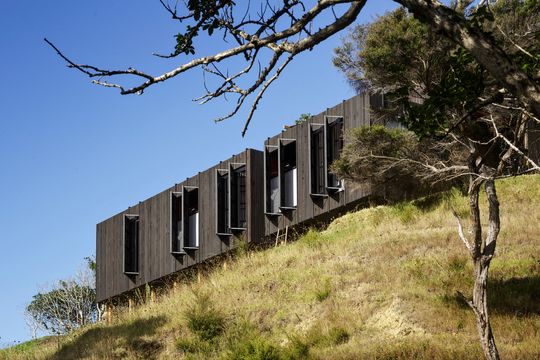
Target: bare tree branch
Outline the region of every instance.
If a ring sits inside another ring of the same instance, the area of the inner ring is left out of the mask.
[[[215,54],[193,59],[169,71],[156,76],[131,68],[124,70],[111,70],[74,62],[60,51],[50,40],[44,39],[69,66],[92,78],[99,78],[91,82],[101,86],[119,89],[121,94],[141,94],[150,86],[165,81],[196,67],[202,66],[204,71],[221,79],[221,83],[213,90],[207,89],[207,93],[194,100],[205,103],[215,98],[232,93],[238,95],[235,106],[229,114],[216,119],[217,123],[236,115],[249,95],[257,93],[251,107],[246,123],[250,123],[258,104],[266,90],[279,76],[287,65],[300,53],[310,49],[346,27],[356,19],[366,1],[338,0],[319,0],[310,9],[306,9],[302,1],[296,0],[284,1],[281,6],[266,4],[260,11],[257,19],[251,19],[246,11],[239,23],[234,20],[231,2],[222,0],[198,17],[192,12],[181,16],[177,8],[164,0],[159,1],[172,18],[181,22],[194,21],[192,25],[186,26],[187,32],[181,36],[185,41],[172,54],[160,57],[175,57],[189,50],[193,39],[203,30],[211,24],[224,32],[224,36],[232,35],[238,45]],[[274,54],[248,87],[243,89],[236,83],[239,79],[249,76],[260,54],[260,50],[265,48],[271,50]],[[348,8],[341,16],[337,16],[327,25],[314,32],[310,30],[312,22],[325,10],[334,10],[335,5],[349,3]],[[230,76],[226,75],[213,65],[241,54],[245,57],[248,63],[244,68]],[[127,75],[145,79],[131,88],[109,80],[120,75]],[[283,22],[284,17],[290,19],[290,26],[280,30],[276,27]],[[283,54],[289,54],[286,60],[276,69],[278,63]],[[298,6],[302,12],[297,16],[294,10]],[[296,36],[300,36],[297,40],[292,38]],[[241,132],[245,134],[247,127]]]
[[[453,207],[451,209],[452,213],[456,219],[458,227],[458,234],[460,239],[464,244],[468,251],[471,256],[473,255],[473,248],[472,246],[466,237],[463,231],[463,227],[459,216]]]

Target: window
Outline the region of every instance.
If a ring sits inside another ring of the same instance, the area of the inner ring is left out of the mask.
[[[338,179],[336,175],[330,172],[330,167],[333,162],[338,159],[343,148],[343,118],[339,117],[329,122],[327,118],[327,134],[326,138],[327,144],[327,188],[334,190],[341,190],[343,186],[342,180]]]
[[[310,149],[310,194],[317,196],[317,195],[322,196],[325,194],[325,178],[326,174],[325,153],[324,124],[310,124],[310,137],[309,141]]]
[[[229,235],[229,174],[227,170],[217,170],[216,177],[216,204],[217,208],[216,225],[216,231],[218,235]]]
[[[199,212],[198,187],[183,186],[183,191],[184,207],[183,211],[184,243],[183,249],[190,250],[198,249],[199,245]]]
[[[182,215],[183,217],[182,208],[183,210],[182,193],[180,192],[171,192],[170,205],[171,203],[171,254],[184,254],[183,247],[183,231],[182,233],[183,226]]]
[[[277,146],[266,146],[265,151],[265,204],[266,202],[265,209],[267,214],[279,214],[279,159]]]
[[[139,236],[139,215],[125,215],[124,218],[124,273],[128,275],[133,275],[138,274],[138,258]]]
[[[230,176],[230,227],[234,230],[241,230],[245,229],[247,225],[246,210],[246,165],[235,166],[231,165]]]
[[[280,195],[280,209],[294,209],[297,205],[297,170],[296,141],[287,139],[280,139],[280,184],[281,188]]]

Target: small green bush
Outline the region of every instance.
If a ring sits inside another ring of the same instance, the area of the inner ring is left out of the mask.
[[[425,259],[421,258],[414,258],[403,263],[404,268],[411,276],[417,280],[422,281],[426,280],[429,271],[428,266]]]
[[[332,287],[329,279],[327,279],[325,280],[323,288],[317,291],[316,290],[315,296],[318,301],[321,302],[328,298],[330,296],[332,289]]]
[[[280,349],[273,345],[262,337],[258,336],[257,337],[240,339],[235,343],[233,345],[229,352],[227,359],[236,360],[278,360],[282,359],[280,352]]]
[[[292,360],[309,359],[309,345],[297,337],[293,337],[290,341],[289,345],[284,349],[282,353],[283,353],[281,358],[285,360]]]
[[[188,328],[202,340],[207,341],[212,340],[223,333],[225,326],[225,316],[215,308],[208,295],[196,295],[193,303],[185,310],[184,315],[186,319]]]
[[[235,238],[234,242],[235,250],[235,255],[239,258],[246,256],[249,252],[249,248],[250,248],[249,244],[244,235],[241,236],[236,238]]]
[[[333,328],[329,331],[328,338],[331,343],[335,345],[339,345],[348,342],[350,337],[348,331],[340,327],[335,327],[337,328]]]
[[[397,204],[393,206],[393,210],[394,214],[398,217],[402,224],[409,224],[413,223],[416,219],[417,215],[419,215],[419,209],[410,202],[403,202]]]
[[[321,238],[320,233],[313,229],[310,229],[300,238],[299,242],[310,248],[319,248],[321,245]]]

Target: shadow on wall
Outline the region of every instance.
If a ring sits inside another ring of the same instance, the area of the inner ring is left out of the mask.
[[[154,359],[158,354],[162,346],[158,341],[145,339],[144,337],[154,335],[159,327],[163,326],[166,322],[165,316],[155,316],[144,319],[140,319],[126,323],[110,326],[98,325],[87,330],[73,341],[69,341],[61,345],[57,352],[47,359],[51,360],[89,358],[131,358],[134,354],[145,359]]]

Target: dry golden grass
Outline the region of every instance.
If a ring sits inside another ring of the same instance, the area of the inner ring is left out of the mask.
[[[449,211],[450,204],[462,214],[468,213],[466,199],[453,192],[432,205],[424,201],[360,210],[337,219],[323,232],[310,231],[295,243],[258,252],[248,252],[227,265],[227,269],[217,268],[198,283],[185,284],[155,303],[142,305],[131,313],[123,312],[117,315],[112,324],[95,324],[60,339],[60,346],[53,340],[24,347],[0,351],[0,359],[113,359],[117,358],[142,359],[160,358],[225,359],[477,359],[482,357],[472,312],[455,298],[456,290],[469,294],[472,282],[470,262],[456,234],[455,221]],[[489,300],[494,331],[502,357],[506,359],[540,359],[540,176],[528,176],[497,182],[501,205],[502,229],[490,275]],[[200,310],[199,323],[221,327],[210,336],[200,336],[203,330],[188,327],[189,313],[200,299],[209,303],[211,317]]]

